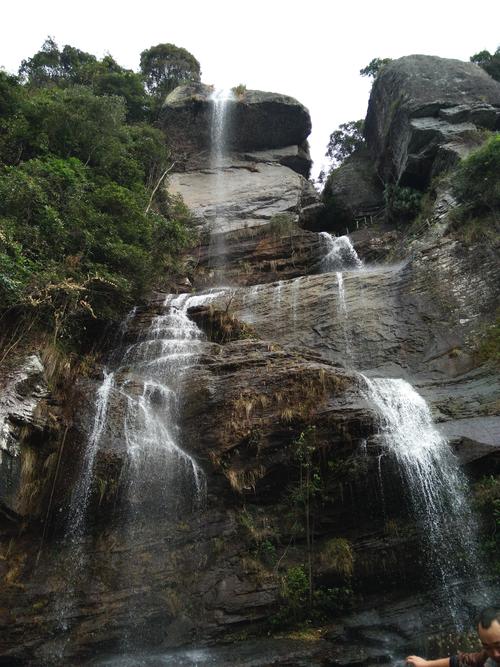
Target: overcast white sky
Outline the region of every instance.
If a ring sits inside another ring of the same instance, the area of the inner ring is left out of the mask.
[[[312,118],[313,130],[310,140],[316,175],[320,169],[329,135],[340,123],[364,117],[371,83],[358,72],[374,57],[397,57],[417,53],[468,60],[471,55],[484,49],[494,52],[500,44],[500,0],[479,0],[463,3],[458,0],[422,0],[410,2],[403,0],[300,0],[158,0],[125,2],[116,0],[27,0],[19,1],[6,0],[2,5],[0,31],[0,66],[11,72],[16,72],[22,59],[34,54],[49,34],[61,45],[69,44],[100,56],[109,51],[121,65],[138,70],[140,51],[158,43],[169,42],[187,48],[201,63],[203,81],[221,87],[231,87],[243,82],[247,87],[291,95],[308,107]]]

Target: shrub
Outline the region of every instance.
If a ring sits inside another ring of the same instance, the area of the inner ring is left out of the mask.
[[[387,185],[384,190],[384,196],[386,207],[386,214],[389,220],[400,222],[406,222],[412,219],[419,213],[422,199],[422,193],[410,187],[403,187],[395,185]]]
[[[245,95],[247,88],[245,84],[239,84],[231,89],[236,98],[243,98]]]
[[[345,577],[351,577],[353,573],[354,563],[354,556],[350,542],[344,538],[331,538],[323,547],[320,554],[320,561],[323,567],[330,569]]]
[[[283,237],[291,235],[297,230],[297,225],[294,216],[286,212],[279,213],[272,216],[269,222],[269,230],[272,237],[277,240]]]
[[[495,220],[499,221],[500,203],[500,181],[498,176],[500,172],[500,133],[496,133],[487,140],[480,148],[473,152],[461,162],[456,172],[454,183],[454,192],[460,202],[461,210],[461,218],[465,220],[482,215],[492,215]]]
[[[376,78],[385,66],[393,60],[389,58],[380,59],[382,58],[373,58],[370,62],[365,68],[361,69],[359,73],[362,76]]]

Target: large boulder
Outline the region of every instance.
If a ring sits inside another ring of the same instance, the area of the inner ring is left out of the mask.
[[[244,151],[283,148],[292,146],[301,147],[294,155],[283,155],[286,164],[300,163],[300,170],[304,171],[304,161],[309,164],[310,160],[305,142],[311,130],[311,122],[308,110],[294,98],[274,93],[251,90],[246,90],[227,102],[225,125],[225,148]],[[198,83],[178,86],[167,98],[162,109],[162,122],[176,155],[185,154],[187,161],[191,155],[210,150],[214,117],[216,107],[212,99],[213,87]]]
[[[323,196],[326,201],[333,199],[335,203],[335,215],[333,221],[334,226],[339,221],[341,230],[362,218],[370,220],[384,207],[383,185],[377,174],[372,160],[366,148],[362,148],[356,151],[344,161],[342,165],[330,173],[324,188]]]
[[[394,182],[415,187],[424,187],[429,180],[436,155],[441,146],[469,142],[479,128],[495,129],[500,127],[500,84],[493,79],[476,64],[432,56],[413,55],[394,60],[384,68],[375,81],[370,98],[365,125],[365,137],[379,173],[384,182]]]

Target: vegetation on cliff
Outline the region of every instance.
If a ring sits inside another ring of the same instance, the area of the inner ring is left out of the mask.
[[[489,51],[485,50],[473,55],[470,59],[473,62],[477,64],[481,67],[493,78],[498,81],[500,81],[500,45],[492,55]]]
[[[454,180],[454,189],[460,203],[460,218],[465,221],[470,220],[478,216],[489,216],[494,225],[500,225],[500,185],[498,176],[500,172],[500,133],[495,133],[484,142],[480,148],[473,152],[459,164]]]
[[[67,44],[61,51],[50,38],[34,56],[22,62],[18,77],[0,71],[0,312],[6,321],[15,321],[22,314],[35,315],[43,327],[71,343],[81,343],[87,329],[95,333],[106,323],[119,321],[130,306],[142,298],[175,264],[180,251],[189,241],[189,214],[180,202],[169,197],[161,185],[172,165],[163,132],[154,125],[154,110],[162,81],[150,92],[141,75],[120,67],[109,54],[100,60]],[[187,73],[171,69],[168,79],[169,86]],[[167,68],[168,54],[163,54],[163,68]]]

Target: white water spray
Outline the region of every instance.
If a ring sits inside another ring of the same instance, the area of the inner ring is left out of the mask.
[[[361,269],[363,265],[354,248],[348,236],[334,237],[326,232],[320,232],[320,236],[325,249],[325,253],[320,265],[321,271],[325,273],[331,272],[335,272],[337,281],[339,306],[338,311],[339,318],[342,324],[344,343],[345,355],[348,360],[352,360],[353,354],[351,340],[351,335],[348,324],[348,312],[345,292],[343,271],[350,270],[357,270]]]
[[[76,542],[83,536],[88,504],[93,477],[94,464],[106,423],[110,398],[112,392],[114,388],[114,374],[104,369],[104,379],[97,392],[95,404],[93,425],[89,436],[82,463],[82,471],[78,478],[72,494],[68,523],[67,533],[72,541]]]
[[[477,592],[481,573],[477,539],[477,528],[468,498],[468,486],[457,459],[448,444],[435,427],[428,405],[409,383],[401,379],[369,379],[362,375],[366,386],[365,397],[375,405],[379,420],[381,444],[397,463],[406,487],[413,512],[420,527],[423,541],[422,547],[447,604],[458,626],[461,622],[458,587],[464,579],[472,582]]]
[[[223,271],[227,250],[223,231],[224,219],[223,211],[226,204],[225,187],[226,175],[224,171],[224,160],[227,150],[228,125],[230,121],[228,112],[230,107],[229,103],[234,100],[234,93],[229,89],[216,89],[210,97],[212,104],[211,144],[211,167],[214,174],[215,208],[215,214],[211,229],[210,255],[213,261],[213,266],[217,271],[219,283],[223,280]]]
[[[187,315],[188,308],[215,299],[221,293],[213,292],[201,296],[169,295],[165,300],[162,313],[154,318],[144,336],[126,349],[113,372],[106,372],[96,396],[93,422],[83,459],[81,472],[72,497],[67,532],[68,547],[66,568],[69,582],[67,594],[59,603],[57,611],[61,627],[65,630],[75,605],[76,581],[81,587],[83,573],[87,572],[86,531],[89,516],[88,507],[95,476],[95,466],[100,449],[120,449],[125,445],[125,461],[121,477],[121,497],[128,519],[125,526],[131,537],[129,541],[133,550],[134,519],[140,524],[156,514],[175,521],[179,514],[198,508],[204,501],[206,493],[205,475],[192,456],[182,448],[179,424],[182,404],[182,385],[184,374],[197,359],[204,334]]]
[[[362,266],[362,262],[358,256],[348,236],[335,237],[326,232],[320,232],[320,236],[325,249],[325,254],[321,262],[321,270],[323,273],[328,272],[350,270],[360,269]]]

